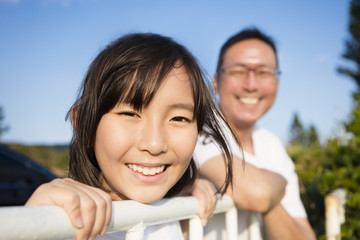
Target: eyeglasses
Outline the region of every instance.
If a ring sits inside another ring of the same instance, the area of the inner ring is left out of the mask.
[[[281,72],[277,69],[267,66],[259,66],[254,68],[250,68],[244,65],[235,65],[230,67],[226,68],[220,70],[220,73],[225,73],[227,76],[237,78],[235,79],[243,80],[247,79],[249,76],[250,72],[254,72],[256,79],[265,81],[270,80],[274,80],[279,78]]]

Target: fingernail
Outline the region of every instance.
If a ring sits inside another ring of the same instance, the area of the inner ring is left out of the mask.
[[[108,226],[104,226],[100,235],[103,236],[105,235],[107,230]]]
[[[202,219],[201,222],[204,227],[207,223],[207,219]]]
[[[80,228],[84,227],[84,224],[81,216],[78,216],[76,220],[77,226]]]

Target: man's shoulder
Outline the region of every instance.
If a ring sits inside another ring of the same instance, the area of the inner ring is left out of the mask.
[[[275,139],[280,141],[279,137],[275,134],[269,130],[262,127],[256,127],[258,128],[254,129],[253,134],[254,137],[259,137],[269,139]]]
[[[285,148],[285,146],[284,144],[277,135],[270,131],[264,128],[256,128],[253,132],[253,140],[255,144],[256,145],[266,149],[273,149],[270,151],[273,151]]]

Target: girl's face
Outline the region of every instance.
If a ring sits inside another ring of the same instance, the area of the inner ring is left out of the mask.
[[[189,165],[198,136],[196,120],[193,115],[194,109],[194,102],[190,80],[184,67],[174,68],[167,76],[153,99],[148,106],[141,111],[135,111],[133,107],[125,103],[118,104],[108,113],[103,115],[96,132],[95,153],[104,178],[103,182],[104,186],[111,189],[112,200],[133,200],[144,203],[154,202],[161,199],[176,183],[182,176]]]

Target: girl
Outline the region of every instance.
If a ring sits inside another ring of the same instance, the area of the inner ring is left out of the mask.
[[[157,201],[164,197],[172,197],[189,190],[196,181],[192,195],[204,196],[211,191],[211,187],[197,178],[198,174],[196,165],[192,157],[199,133],[211,135],[221,146],[227,168],[226,180],[219,191],[222,195],[232,180],[231,155],[217,119],[219,114],[211,98],[199,67],[195,59],[186,48],[167,37],[154,34],[131,34],[120,38],[106,47],[91,64],[80,90],[79,98],[72,107],[69,114],[74,129],[74,133],[70,148],[69,179],[56,180],[37,189],[26,205],[58,205],[64,208],[74,226],[79,228],[76,239],[93,238],[98,234],[104,235],[111,218],[111,201],[131,199],[143,203],[149,203]],[[150,227],[144,232],[148,239],[160,239],[156,232],[168,235],[170,239],[182,238],[179,223],[170,223],[158,226],[155,230]]]

